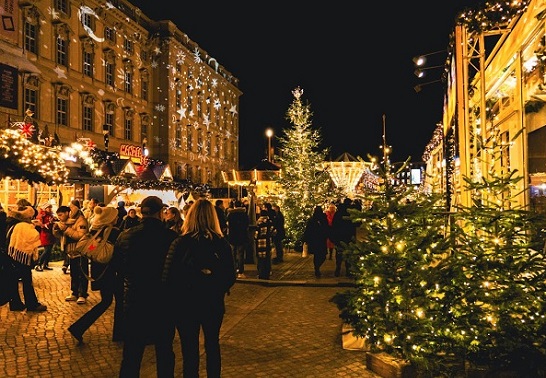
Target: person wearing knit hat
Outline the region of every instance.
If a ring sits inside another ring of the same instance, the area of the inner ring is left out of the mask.
[[[90,273],[91,281],[91,290],[96,291],[100,291],[101,300],[94,306],[71,325],[68,329],[72,336],[77,340],[79,344],[83,343],[83,335],[96,320],[108,309],[115,297],[113,333],[113,341],[122,341],[121,322],[120,320],[123,313],[123,281],[118,279],[118,275],[120,260],[114,256],[109,263],[104,264],[91,260],[91,269]],[[94,216],[89,232],[93,235],[98,232],[104,233],[107,227],[112,227],[108,237],[110,243],[114,244],[120,232],[120,231],[115,225],[119,213],[116,208],[109,206],[95,206],[93,210]]]
[[[87,220],[79,208],[79,201],[73,199],[68,206],[60,206],[57,210],[57,216],[59,220],[56,224],[53,230],[54,236],[61,240],[63,247],[63,251],[67,254],[68,258],[63,264],[63,272],[67,272],[66,263],[69,266],[71,279],[70,284],[71,294],[66,297],[65,301],[71,302],[75,301],[78,304],[85,304],[88,293],[89,283],[87,276],[89,273],[89,264],[87,258],[75,253],[77,243],[88,231],[89,226]]]
[[[48,266],[51,256],[53,247],[56,241],[52,231],[55,218],[52,209],[52,204],[49,202],[40,205],[36,219],[35,227],[36,226],[40,234],[41,245],[43,249],[36,266],[35,270],[39,272],[46,270],[54,270]]]
[[[104,226],[116,224],[115,223],[117,219],[118,215],[117,209],[110,206],[100,207],[102,206],[96,206],[94,209],[94,216],[93,220],[91,224],[91,230],[95,229],[99,229]]]
[[[11,258],[16,272],[16,276],[8,290],[11,294],[10,305],[10,311],[23,311],[26,306],[27,311],[46,311],[47,307],[41,304],[38,300],[33,286],[32,275],[32,268],[39,256],[39,249],[41,245],[39,233],[31,222],[35,215],[35,209],[31,206],[23,206],[8,212],[13,224],[8,230],[7,235],[7,253]],[[19,294],[18,285],[18,279],[22,280],[25,303],[23,303]]]

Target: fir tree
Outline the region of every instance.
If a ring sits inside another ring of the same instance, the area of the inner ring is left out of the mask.
[[[309,104],[303,104],[302,100],[303,90],[298,87],[292,91],[294,99],[287,112],[286,117],[291,123],[293,127],[283,130],[283,136],[279,138],[280,144],[278,161],[280,161],[282,169],[281,177],[277,180],[283,194],[281,207],[284,213],[287,238],[291,244],[301,239],[306,222],[311,215],[313,208],[317,205],[322,205],[326,203],[330,184],[330,177],[323,167],[327,151],[319,149],[321,139],[319,131],[311,128],[311,118],[312,114]]]
[[[374,172],[379,178],[380,183],[376,190],[360,197],[363,204],[362,211],[350,210],[351,220],[359,224],[358,239],[349,244],[344,256],[349,262],[355,281],[355,288],[337,294],[332,300],[341,311],[340,317],[354,328],[354,333],[364,338],[371,351],[385,351],[397,357],[415,362],[419,355],[415,347],[426,343],[433,327],[430,311],[434,311],[436,299],[432,296],[427,295],[427,290],[434,285],[431,272],[434,258],[444,252],[447,247],[445,235],[445,218],[441,213],[444,207],[440,197],[417,192],[412,186],[395,185],[394,177],[408,166],[409,159],[394,173],[387,154],[381,164],[375,164]],[[373,163],[379,159],[373,158]]]
[[[546,369],[546,320],[545,316],[546,266],[543,249],[544,218],[521,205],[521,194],[526,190],[517,172],[502,167],[499,161],[506,158],[509,144],[485,148],[485,143],[483,148],[476,161],[485,156],[484,161],[478,163],[488,174],[482,176],[479,169],[475,169],[475,178],[465,178],[466,190],[472,193],[472,204],[461,206],[447,218],[441,215],[442,202],[421,193],[414,193],[407,188],[393,186],[387,158],[385,170],[379,172],[382,180],[380,190],[366,197],[367,204],[361,212],[352,211],[351,220],[361,223],[362,238],[350,244],[346,255],[353,267],[356,288],[338,294],[332,299],[341,311],[339,316],[354,328],[356,334],[365,338],[371,351],[384,351],[409,361],[425,376],[464,376],[468,367],[485,366],[491,376],[500,376],[509,370],[514,376],[531,377],[544,376]]]

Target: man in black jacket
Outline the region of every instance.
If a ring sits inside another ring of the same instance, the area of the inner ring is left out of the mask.
[[[247,212],[247,210],[239,200],[236,200],[234,204],[234,208],[228,210],[227,220],[228,228],[228,240],[231,245],[235,263],[237,268],[238,278],[245,278],[245,253],[248,247],[249,241],[249,218]]]
[[[345,198],[342,204],[339,205],[332,222],[332,234],[331,236],[336,246],[336,266],[334,275],[339,278],[340,274],[343,261],[344,262],[346,273],[345,271],[346,276],[351,276],[349,264],[347,260],[343,258],[344,249],[344,245],[349,243],[355,239],[356,235],[356,226],[350,219],[348,210],[352,204],[352,200],[349,198]]]
[[[168,310],[167,302],[177,299],[168,297],[161,280],[166,255],[173,240],[178,236],[176,232],[165,227],[161,218],[161,214],[164,207],[161,198],[154,196],[148,196],[141,203],[142,220],[139,224],[120,233],[116,241],[114,254],[121,254],[121,269],[120,276],[124,284],[124,341],[123,354],[120,372],[120,377],[138,377],[141,363],[146,345],[155,345],[158,377],[172,377],[174,373],[174,354],[173,350],[174,322],[170,317]]]

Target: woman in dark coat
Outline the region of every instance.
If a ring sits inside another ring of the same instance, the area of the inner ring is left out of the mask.
[[[316,206],[311,217],[307,222],[303,237],[303,240],[308,246],[309,253],[313,254],[313,259],[315,272],[315,276],[320,279],[321,275],[320,268],[326,259],[327,251],[327,241],[329,234],[328,220],[321,206]]]
[[[199,348],[201,328],[203,330],[206,359],[207,378],[219,378],[221,374],[221,358],[219,336],[225,310],[225,296],[236,281],[236,272],[229,242],[222,233],[214,205],[206,199],[200,197],[188,211],[182,227],[182,234],[171,245],[167,254],[163,274],[163,280],[167,285],[167,292],[173,300],[169,301],[169,312],[174,315],[176,327],[180,336],[183,361],[183,378],[199,377],[200,352]]]

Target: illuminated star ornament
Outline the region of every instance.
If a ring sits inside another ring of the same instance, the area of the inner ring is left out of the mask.
[[[34,133],[35,129],[33,124],[27,122],[20,124],[20,131],[23,136],[28,139],[30,139]]]

